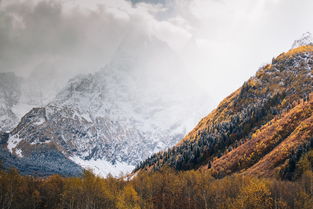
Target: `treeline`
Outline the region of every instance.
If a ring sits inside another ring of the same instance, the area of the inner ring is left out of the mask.
[[[301,101],[305,101],[309,100],[309,96],[313,91],[313,80],[309,75],[307,69],[312,69],[313,61],[307,62],[311,57],[305,53],[313,48],[303,47],[280,56],[273,60],[271,64],[265,66],[258,71],[256,75],[243,84],[241,88],[223,100],[217,108],[200,122],[202,125],[198,127],[186,136],[185,140],[180,143],[176,146],[164,152],[160,152],[153,155],[138,165],[135,170],[150,168],[157,170],[165,166],[169,166],[178,170],[185,170],[196,169],[201,166],[206,166],[210,167],[213,160],[218,158],[249,140],[252,134],[274,118],[291,109]]]
[[[109,177],[105,179],[96,176],[87,170],[82,177],[68,178],[64,178],[56,175],[45,178],[37,178],[29,176],[21,176],[16,170],[12,169],[9,171],[0,171],[0,207],[3,209],[186,209],[282,209],[313,209],[313,171],[307,171],[295,182],[267,179],[238,175],[229,176],[222,179],[214,179],[207,171],[175,171],[169,168],[164,168],[155,172],[142,172],[131,180],[127,181],[120,178]]]
[[[278,94],[269,99],[264,99],[259,103],[255,105],[247,105],[240,113],[232,115],[229,121],[215,124],[210,124],[206,130],[199,131],[196,135],[197,140],[186,140],[179,145],[169,149],[165,152],[160,152],[153,155],[144,161],[138,164],[134,171],[152,166],[154,170],[158,170],[163,166],[169,166],[178,170],[187,170],[194,169],[206,164],[210,167],[210,162],[215,157],[220,157],[234,148],[244,143],[249,134],[251,134],[253,127],[258,127],[264,123],[264,119],[273,118],[277,111],[275,108],[270,108],[275,104],[282,102],[282,95]]]

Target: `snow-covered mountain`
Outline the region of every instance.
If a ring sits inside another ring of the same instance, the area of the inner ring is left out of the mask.
[[[49,103],[50,101],[55,95],[57,91],[57,87],[55,85],[56,81],[54,77],[53,73],[48,73],[41,69],[39,70],[34,70],[30,75],[26,77],[22,77],[18,76],[14,73],[10,72],[10,73],[5,72],[0,74],[0,132],[7,132],[12,131],[14,127],[16,127],[22,117],[34,107],[43,106]]]
[[[108,65],[96,73],[85,75],[80,75],[70,80],[66,86],[57,95],[55,99],[43,107],[33,109],[23,117],[20,123],[11,133],[7,141],[7,148],[13,154],[21,158],[26,157],[37,147],[50,145],[65,156],[85,168],[91,168],[97,173],[104,176],[110,173],[116,176],[121,172],[125,173],[131,171],[137,163],[145,159],[154,153],[174,145],[195,123],[202,115],[208,105],[203,103],[203,94],[199,91],[192,95],[187,93],[196,85],[185,76],[176,56],[164,43],[152,37],[137,37],[130,34],[117,50],[116,55]],[[134,46],[131,43],[142,43]],[[130,40],[135,38],[143,41]]]
[[[293,46],[292,44],[292,49],[300,47],[300,46],[313,45],[313,37],[311,33],[309,32],[305,32],[307,33],[304,33],[300,39],[294,41]]]

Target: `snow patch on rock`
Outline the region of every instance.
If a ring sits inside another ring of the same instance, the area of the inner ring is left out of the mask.
[[[22,158],[23,157],[22,150],[20,149],[15,149],[15,152],[18,157]]]
[[[46,120],[44,118],[40,118],[33,124],[37,126],[38,126],[43,124]]]
[[[10,136],[10,137],[7,143],[7,147],[10,152],[13,153],[13,149],[17,147],[17,146],[22,140],[22,139],[15,135],[14,136]]]
[[[301,38],[295,41],[294,42],[292,46],[292,49],[297,48],[303,46],[309,45],[313,45],[313,37],[311,33],[309,32],[307,32],[303,34]]]

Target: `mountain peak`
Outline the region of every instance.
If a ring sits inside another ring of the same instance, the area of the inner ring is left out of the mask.
[[[313,35],[309,32],[305,32],[307,33],[304,33],[300,39],[294,41],[293,46],[292,44],[292,49],[300,47],[300,46],[313,45]]]
[[[312,71],[313,61],[313,43],[309,46],[305,46],[283,53],[273,60],[271,64],[265,66],[239,88],[221,102],[218,107],[200,121],[197,126],[174,147],[164,152],[157,153],[138,165],[134,171],[142,170],[157,170],[165,166],[169,166],[179,170],[209,169],[215,177],[220,177],[237,172],[245,172],[260,176],[277,176],[290,179],[294,178],[292,160],[299,160],[295,153],[304,153],[308,151],[301,148],[311,146],[311,138],[306,136],[312,136],[312,103],[308,101],[313,91]],[[309,127],[311,130],[302,130],[302,127]],[[257,146],[251,147],[254,140]],[[234,161],[235,157],[238,157],[238,161]]]

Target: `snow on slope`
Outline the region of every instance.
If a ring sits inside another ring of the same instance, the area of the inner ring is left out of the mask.
[[[294,42],[292,46],[292,49],[297,48],[301,46],[309,45],[313,45],[313,37],[311,33],[309,32],[307,32],[303,34],[301,38],[295,41]]]
[[[47,73],[48,70],[40,70],[36,69],[27,77],[20,77],[12,73],[0,73],[0,132],[8,132],[13,130],[13,129],[18,123],[22,117],[34,107],[43,106],[49,103],[55,96],[58,89],[55,87],[56,83],[61,83],[56,78],[53,73]]]
[[[18,137],[32,146],[40,144],[53,143],[66,156],[85,168],[90,168],[100,175],[105,176],[109,174],[116,175],[129,172],[134,166],[154,153],[172,146],[189,130],[193,127],[205,111],[208,104],[203,102],[206,97],[203,92],[196,91],[196,85],[184,73],[175,54],[163,43],[151,37],[137,37],[130,34],[117,51],[111,63],[96,73],[78,76],[70,80],[67,84],[50,103],[42,108],[36,108],[25,115],[18,126],[14,130],[11,137]],[[23,146],[14,145],[17,149],[21,149],[20,153],[24,153]],[[128,40],[134,38],[143,40],[139,41]],[[133,47],[132,43],[142,43]]]
[[[21,142],[22,138],[21,140],[18,136],[11,136],[8,141],[8,143],[7,147],[10,152],[13,153],[13,149],[15,149],[17,145]]]
[[[102,177],[106,177],[110,175],[117,177],[121,177],[128,173],[130,173],[135,167],[124,162],[120,162],[113,164],[105,160],[89,160],[87,161],[82,159],[78,157],[70,157],[70,159],[79,165],[86,169],[90,170],[95,174]]]

